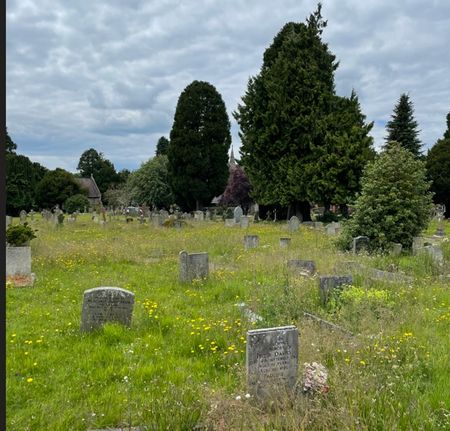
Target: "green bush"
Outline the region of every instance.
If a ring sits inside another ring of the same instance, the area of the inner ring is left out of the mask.
[[[6,231],[6,241],[9,245],[14,246],[23,246],[28,244],[28,242],[35,238],[36,238],[35,231],[26,223],[22,224],[16,225],[10,225]]]
[[[85,207],[88,208],[90,205],[88,198],[84,195],[80,194],[75,194],[67,199],[64,204],[64,208],[67,213],[73,213],[77,211],[83,212]]]
[[[416,159],[411,152],[401,147],[398,143],[392,142],[377,158],[374,162],[368,164],[362,179],[362,191],[356,202],[354,215],[344,226],[342,235],[338,242],[342,248],[350,249],[352,238],[362,235],[369,237],[371,251],[378,250],[388,250],[391,243],[401,243],[405,249],[410,248],[414,237],[420,234],[426,227],[430,219],[432,207],[432,195],[429,191],[430,182],[426,180],[426,173],[424,163]]]

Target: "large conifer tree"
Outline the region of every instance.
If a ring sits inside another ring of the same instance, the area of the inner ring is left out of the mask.
[[[407,94],[402,94],[395,108],[390,120],[386,125],[386,127],[388,134],[385,139],[387,143],[394,141],[398,142],[402,147],[412,152],[415,157],[419,157],[421,153],[421,143],[418,137],[419,134],[418,125],[414,118],[414,110],[412,102]]]
[[[168,148],[168,167],[171,184],[178,204],[187,210],[197,209],[204,205],[209,205],[213,197],[221,194],[226,186],[228,175],[228,151],[231,143],[230,124],[225,105],[221,96],[212,84],[200,81],[194,81],[181,92],[177,105]]]
[[[309,219],[309,200],[326,203],[347,203],[347,194],[352,195],[359,186],[359,177],[368,156],[371,139],[366,136],[372,126],[365,126],[356,96],[342,100],[335,95],[334,72],[337,67],[335,57],[321,39],[322,31],[327,26],[321,15],[321,4],[305,23],[288,23],[281,30],[265,53],[260,73],[249,80],[247,91],[234,115],[240,126],[241,148],[241,161],[253,187],[253,196],[260,204],[287,206],[291,208],[290,213],[301,213],[304,220]],[[335,158],[339,159],[339,172],[330,176],[326,171],[330,162],[334,165]],[[348,170],[347,177],[344,172],[352,162],[357,164],[355,169]],[[346,116],[344,130],[339,130],[344,116]],[[337,155],[327,161],[325,153]],[[337,133],[340,137],[335,139],[332,135]],[[343,111],[340,115],[335,109]]]

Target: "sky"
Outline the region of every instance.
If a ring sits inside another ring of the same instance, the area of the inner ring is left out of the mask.
[[[316,9],[317,1],[298,0],[6,0],[6,123],[9,135],[18,146],[17,152],[51,169],[58,167],[75,172],[81,153],[92,147],[114,163],[116,170],[137,168],[154,155],[157,141],[162,136],[169,136],[179,95],[194,80],[206,81],[215,86],[225,102],[230,119],[234,153],[239,158],[238,125],[232,116],[246,90],[249,77],[259,74],[263,53],[286,22],[303,22]],[[446,125],[446,115],[450,110],[450,0],[323,0],[322,16],[329,22],[321,37],[340,63],[335,75],[336,93],[346,97],[355,89],[368,122],[374,121],[372,133],[376,150],[384,143],[385,127],[401,94],[407,93],[414,105],[414,116],[419,126],[424,153],[443,135]]]

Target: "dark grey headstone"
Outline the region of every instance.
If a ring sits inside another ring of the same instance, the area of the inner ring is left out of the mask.
[[[246,363],[248,392],[259,398],[268,398],[283,391],[285,392],[293,389],[296,383],[298,364],[298,329],[294,326],[284,326],[286,327],[269,328],[247,331],[246,358]]]
[[[353,245],[352,249],[354,254],[357,254],[361,252],[368,252],[369,246],[369,238],[366,236],[359,236],[354,238],[353,239]]]
[[[258,235],[245,235],[244,238],[244,246],[245,250],[246,250],[257,247],[259,244],[259,239]]]
[[[203,279],[208,277],[209,273],[209,262],[208,253],[204,252],[200,253],[188,253],[185,251],[181,251],[179,254],[179,279],[182,283],[186,282],[190,282],[195,279]]]
[[[353,281],[351,274],[346,276],[321,276],[319,282],[319,292],[322,304],[326,304],[330,295],[331,291],[335,289],[341,289],[345,285],[351,285]]]
[[[99,287],[84,291],[81,321],[81,331],[85,332],[94,330],[99,328],[108,322],[114,322],[122,324],[126,326],[131,326],[131,322],[134,303],[134,294],[124,289],[115,287]]]
[[[316,271],[316,267],[315,262],[311,260],[308,260],[290,259],[287,264],[289,269],[299,273],[302,275],[313,275]]]

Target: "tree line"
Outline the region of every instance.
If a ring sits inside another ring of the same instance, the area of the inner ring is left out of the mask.
[[[158,209],[175,203],[186,211],[210,205],[212,198],[222,195],[223,203],[248,203],[250,199],[272,209],[284,209],[288,216],[295,214],[309,220],[311,203],[321,204],[327,213],[333,205],[337,205],[344,216],[361,191],[361,179],[368,164],[378,158],[370,132],[373,126],[363,113],[355,90],[348,96],[338,96],[335,91],[334,74],[339,64],[321,36],[328,23],[322,17],[320,4],[304,23],[286,23],[264,53],[259,73],[249,79],[246,91],[233,115],[238,124],[241,143],[239,165],[230,170],[227,163],[231,143],[230,122],[222,97],[215,87],[208,82],[194,81],[185,88],[179,97],[169,138],[163,136],[158,141],[155,155],[134,172],[116,171],[112,163],[92,148],[81,154],[77,176],[88,177],[93,174],[106,205],[145,204]],[[23,209],[63,204],[70,195],[82,193],[72,175],[60,169],[50,171],[25,157],[15,154],[16,146],[7,133],[7,213],[15,213]],[[416,160],[424,165],[436,203],[444,203],[450,211],[450,112],[447,116],[447,130],[426,155],[422,154],[418,126],[414,118],[414,106],[408,94],[401,94],[387,127],[385,153],[394,141],[411,153]]]

